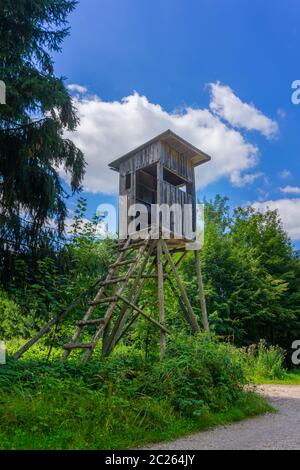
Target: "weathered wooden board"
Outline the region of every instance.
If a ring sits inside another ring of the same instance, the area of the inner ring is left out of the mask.
[[[120,175],[123,176],[129,173],[133,173],[140,169],[151,165],[159,161],[160,157],[160,142],[155,142],[133,155],[128,158],[128,159],[121,163],[120,168]]]
[[[193,169],[192,164],[190,159],[183,155],[178,153],[177,151],[166,144],[161,142],[161,155],[162,161],[164,166],[172,171],[178,175],[183,177],[188,180],[192,182],[193,174]]]

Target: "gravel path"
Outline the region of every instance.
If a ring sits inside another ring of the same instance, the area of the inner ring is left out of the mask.
[[[280,411],[276,414],[269,414],[230,425],[216,428],[212,430],[198,433],[188,437],[182,438],[172,442],[152,446],[151,450],[209,450],[213,449],[226,450],[300,450],[300,386],[272,385],[268,385],[259,387],[259,391],[265,395],[273,406]]]

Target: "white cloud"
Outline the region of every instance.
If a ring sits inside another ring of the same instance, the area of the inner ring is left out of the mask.
[[[87,88],[77,84],[69,84],[67,88],[71,91],[76,92],[80,94],[83,94],[88,92]]]
[[[259,201],[263,201],[267,199],[265,198],[268,198],[270,194],[269,190],[268,192],[264,187],[259,187],[258,190],[259,196],[260,194]]]
[[[220,83],[215,83],[210,85],[212,98],[210,104],[210,109],[219,116],[227,121],[233,126],[239,128],[243,128],[247,130],[256,130],[260,132],[268,138],[274,137],[278,131],[278,126],[276,122],[266,116],[252,104],[242,102],[234,93],[230,87],[221,85]]]
[[[287,186],[283,188],[280,188],[280,191],[285,194],[300,194],[300,187],[288,186]]]
[[[251,184],[257,180],[259,178],[263,177],[264,173],[259,172],[250,174],[247,174],[241,175],[241,173],[237,171],[238,172],[233,172],[231,176],[231,181],[235,186],[240,187]]]
[[[286,113],[282,108],[278,108],[277,111],[277,115],[280,116],[278,117],[282,119],[286,118]]]
[[[248,142],[242,134],[225,123],[208,109],[202,109],[188,107],[179,112],[167,112],[158,104],[153,104],[144,96],[135,93],[118,101],[106,102],[95,96],[75,96],[74,103],[78,111],[81,122],[76,132],[68,135],[75,143],[84,152],[88,165],[83,187],[88,192],[112,194],[118,191],[118,175],[107,167],[110,162],[169,128],[207,153],[212,156],[212,161],[196,169],[196,181],[198,189],[203,187],[224,177],[229,178],[232,184],[239,186],[253,182],[260,174],[249,174],[249,169],[253,168],[259,161],[259,151],[257,147]]]
[[[291,177],[292,175],[290,171],[285,169],[286,170],[284,170],[279,173],[279,177],[283,179],[287,179]]]
[[[283,223],[285,229],[289,235],[292,240],[296,241],[300,240],[300,198],[295,198],[293,199],[289,199],[271,200],[263,202],[256,202],[252,205],[255,209],[259,211],[264,212],[268,210],[277,210]]]

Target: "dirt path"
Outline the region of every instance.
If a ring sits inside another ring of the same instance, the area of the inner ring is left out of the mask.
[[[179,439],[173,442],[151,446],[151,449],[162,450],[208,450],[212,449],[237,450],[279,450],[283,449],[290,450],[300,449],[300,386],[272,385],[268,385],[259,387],[259,391],[263,393],[269,400],[274,407],[280,411],[276,414],[269,414],[252,419],[204,432],[201,432],[188,437]]]

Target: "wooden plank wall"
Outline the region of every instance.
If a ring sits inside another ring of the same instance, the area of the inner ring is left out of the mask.
[[[161,153],[162,159],[164,166],[177,174],[177,175],[182,176],[192,182],[193,180],[193,172],[194,170],[191,163],[190,159],[187,158],[180,154],[175,150],[171,148],[165,143],[161,143]]]
[[[184,220],[185,215],[184,210],[184,204],[191,204],[193,207],[192,217],[194,220],[195,214],[195,203],[194,196],[183,191],[175,187],[164,180],[163,185],[163,191],[161,204],[167,204],[170,208],[174,204],[179,204],[182,208],[182,233],[188,237],[188,233],[185,233],[187,225],[186,224],[187,221]],[[192,222],[191,229],[194,229],[194,222]]]
[[[186,193],[167,182],[165,180],[163,183],[163,198],[162,202],[171,206],[173,204],[179,204],[182,206],[185,204],[192,204],[194,200],[194,199],[193,195]]]
[[[120,168],[120,172],[121,176],[125,175],[129,173],[133,173],[140,169],[148,166],[159,161],[160,157],[160,142],[155,142],[134,155],[130,157],[125,161],[121,163]]]
[[[194,169],[190,160],[173,149],[163,142],[155,142],[127,159],[127,160],[121,163],[120,168],[120,172],[121,176],[125,175],[129,173],[133,173],[139,169],[149,166],[161,160],[164,166],[178,175],[183,177],[191,182],[193,181],[193,175]]]

